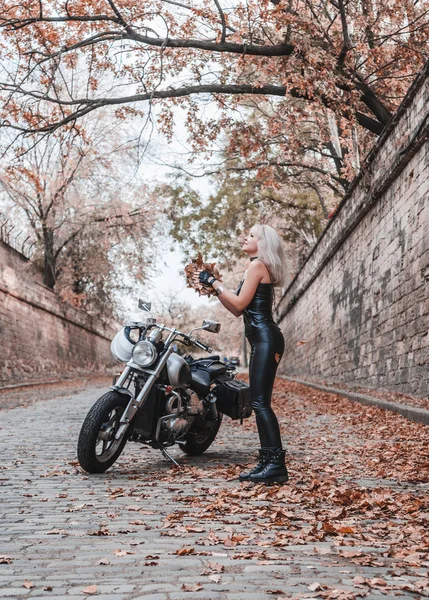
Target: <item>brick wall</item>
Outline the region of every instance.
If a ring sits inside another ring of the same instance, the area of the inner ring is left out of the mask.
[[[429,98],[429,63],[425,70],[417,77],[397,113],[366,160],[361,173],[340,205],[335,217],[330,223],[301,270],[286,291],[278,307],[279,318],[286,342],[285,356],[279,368],[283,374],[359,387],[373,387],[421,396],[429,395],[429,130],[428,116]]]
[[[24,380],[60,378],[65,375],[82,372],[101,372],[112,362],[109,348],[111,338],[114,332],[110,331],[95,319],[59,301],[54,292],[43,285],[41,276],[32,269],[32,265],[24,257],[0,241],[0,340],[1,344],[0,365],[0,383],[14,383]]]

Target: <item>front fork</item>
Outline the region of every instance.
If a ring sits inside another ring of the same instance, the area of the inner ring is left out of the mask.
[[[126,389],[122,387],[130,374],[134,370],[130,365],[126,367],[115,385],[110,388],[121,393],[128,393],[131,397],[130,401],[121,417],[119,426],[114,438],[117,440],[121,439],[126,432],[134,416],[138,410],[144,403],[150,392],[152,387],[159,377],[170,355],[172,354],[173,350],[172,346],[167,346],[164,354],[156,367],[153,371],[145,370],[144,373],[151,373],[140,392],[136,398]]]

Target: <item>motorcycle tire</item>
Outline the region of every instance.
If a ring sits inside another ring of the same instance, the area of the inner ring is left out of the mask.
[[[192,429],[185,435],[185,444],[180,444],[180,447],[183,452],[191,456],[195,456],[203,454],[212,444],[217,434],[222,422],[223,414],[218,412],[218,417],[214,423],[213,427],[205,431],[193,431]]]
[[[127,440],[127,433],[120,441],[114,438],[119,425],[120,418],[129,402],[129,397],[114,391],[110,391],[99,398],[94,404],[88,413],[82,425],[77,446],[77,455],[80,466],[87,472],[91,474],[105,472],[118,458],[122,452]]]

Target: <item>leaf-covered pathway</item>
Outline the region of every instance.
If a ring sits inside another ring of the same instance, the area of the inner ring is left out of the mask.
[[[172,451],[183,467],[177,470],[153,450],[130,443],[118,463],[105,475],[87,476],[76,466],[75,449],[79,428],[88,408],[103,390],[95,387],[1,412],[1,501],[0,598],[33,598],[70,599],[94,597],[111,600],[143,598],[147,600],[305,598],[417,598],[429,596],[429,546],[428,451],[429,429],[393,414],[355,404],[343,398],[312,390],[278,379],[275,401],[288,454],[291,481],[283,486],[266,487],[239,483],[236,478],[244,466],[255,459],[257,442],[253,418],[243,426],[225,419],[216,443],[202,458],[185,457],[178,448]]]

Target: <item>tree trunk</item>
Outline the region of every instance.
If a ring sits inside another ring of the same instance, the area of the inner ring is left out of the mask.
[[[44,246],[43,250],[44,254],[43,284],[52,289],[54,288],[56,279],[55,270],[54,236],[52,229],[43,224],[43,240]]]

